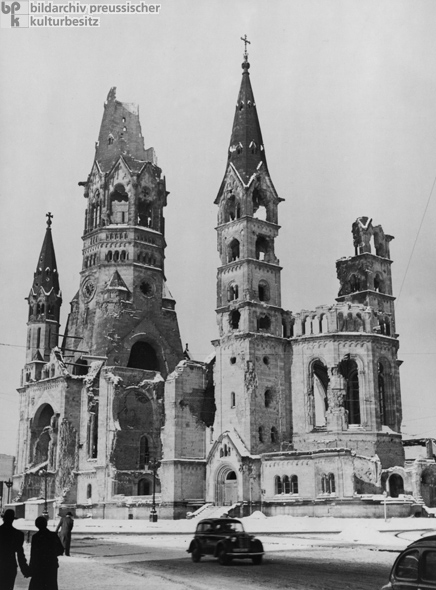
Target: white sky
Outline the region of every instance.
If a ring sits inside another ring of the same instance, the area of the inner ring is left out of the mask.
[[[435,249],[436,195],[430,200],[406,277],[406,270],[436,175],[436,2],[427,0],[163,0],[159,15],[102,16],[100,29],[2,29],[0,37],[0,125],[1,209],[0,404],[1,410],[0,453],[15,454],[20,371],[24,363],[28,296],[44,234],[46,211],[53,212],[53,234],[64,301],[62,333],[70,301],[78,289],[85,204],[82,188],[77,186],[90,172],[105,99],[111,86],[116,86],[118,100],[138,103],[146,147],[154,146],[170,192],[166,210],[167,280],[176,301],[181,334],[196,359],[203,360],[212,349],[210,341],[218,336],[215,320],[215,281],[218,262],[215,230],[217,210],[214,201],[225,171],[227,150],[242,71],[243,35],[248,34],[250,70],[270,172],[279,195],[287,200],[279,206],[280,235],[276,249],[282,265],[282,306],[295,312],[334,302],[338,291],[335,260],[353,254],[351,224],[359,216],[367,215],[396,238],[391,245],[395,296],[405,280],[397,306],[397,327],[399,334],[405,434],[436,437],[436,401],[431,370],[436,360],[435,325],[436,260]]]

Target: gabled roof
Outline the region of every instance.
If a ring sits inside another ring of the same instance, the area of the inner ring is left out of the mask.
[[[115,290],[124,291],[128,293],[130,293],[130,292],[124,281],[118,272],[119,271],[115,271],[112,276],[106,288],[106,290]]]

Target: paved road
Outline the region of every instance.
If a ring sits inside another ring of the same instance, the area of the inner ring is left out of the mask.
[[[197,564],[192,563],[186,551],[189,538],[156,535],[148,538],[136,536],[123,537],[105,536],[73,539],[72,558],[60,557],[59,590],[118,590],[125,587],[134,590],[208,590],[238,589],[263,590],[269,589],[316,590],[376,590],[386,583],[391,565],[397,553],[358,547],[340,548],[315,546],[283,551],[271,545],[261,566],[254,566],[248,561],[235,562],[228,566],[220,566],[216,560],[207,557]],[[17,590],[28,588],[28,583],[19,574],[16,585]],[[269,539],[264,539],[267,549]]]

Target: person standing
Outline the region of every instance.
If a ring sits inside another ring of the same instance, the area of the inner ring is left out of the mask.
[[[56,533],[58,533],[63,546],[65,550],[65,556],[70,556],[71,535],[74,524],[74,521],[71,512],[67,512],[65,516],[61,517],[61,519],[56,529]]]
[[[35,520],[35,522],[38,532],[33,535],[31,542],[31,548],[29,568],[31,577],[29,586],[29,590],[58,590],[57,580],[59,563],[58,562],[58,556],[62,555],[64,551],[62,544],[57,534],[47,529],[47,521],[42,515]]]
[[[2,516],[4,524],[0,526],[0,590],[13,590],[17,573],[17,559],[21,571],[24,577],[29,577],[29,570],[23,548],[24,538],[24,533],[14,528],[12,524],[15,518],[15,512],[11,509],[7,509]]]

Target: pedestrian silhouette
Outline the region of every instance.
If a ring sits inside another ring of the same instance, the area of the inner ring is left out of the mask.
[[[18,530],[13,527],[13,522],[15,518],[15,512],[11,509],[7,509],[2,516],[4,524],[0,526],[0,590],[13,590],[17,573],[17,557],[19,566],[23,576],[29,577],[29,570],[23,549],[24,537],[24,533]]]
[[[67,512],[65,516],[61,517],[61,519],[56,529],[56,533],[58,533],[60,539],[65,550],[65,556],[70,556],[71,535],[74,524],[71,512]]]
[[[47,521],[44,517],[40,516],[34,522],[39,531],[32,536],[31,547],[30,562],[29,564],[31,579],[29,586],[29,590],[58,590],[57,580],[59,563],[58,562],[58,556],[63,554],[64,549],[60,540],[57,534],[47,529]]]

